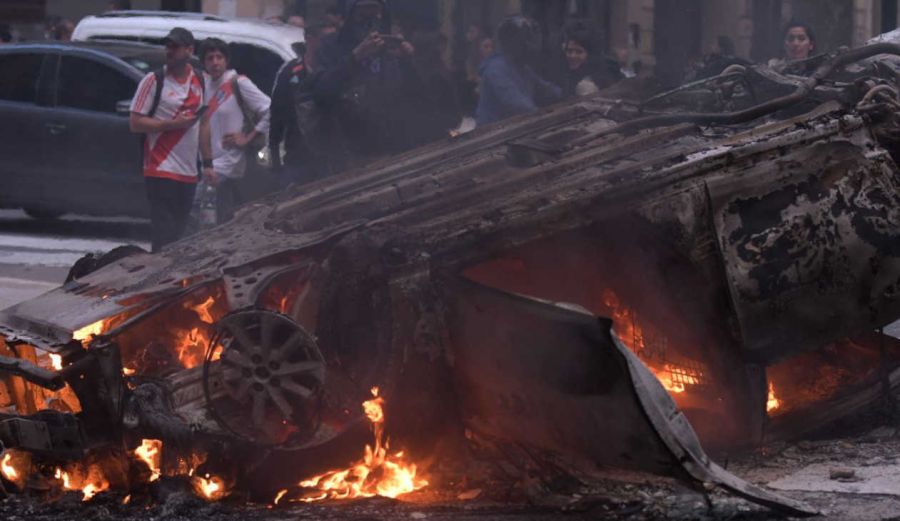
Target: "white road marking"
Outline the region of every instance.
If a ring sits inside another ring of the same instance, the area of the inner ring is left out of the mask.
[[[124,244],[134,244],[148,250],[150,247],[149,243],[126,240],[87,239],[56,237],[52,236],[44,237],[39,237],[32,235],[7,234],[0,234],[0,263],[44,266],[55,267],[69,267],[76,261],[87,253],[104,253]]]

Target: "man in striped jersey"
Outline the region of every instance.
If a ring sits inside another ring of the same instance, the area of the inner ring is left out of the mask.
[[[176,26],[164,40],[166,51],[166,64],[163,70],[147,74],[139,85],[131,106],[130,127],[132,132],[146,134],[143,170],[151,214],[153,251],[157,252],[165,245],[180,238],[184,232],[191,209],[198,176],[198,159],[200,151],[200,135],[198,121],[204,101],[204,88],[202,75],[195,70],[190,62],[194,49],[194,37],[190,31]],[[208,168],[211,175],[212,157],[203,158],[204,172]]]

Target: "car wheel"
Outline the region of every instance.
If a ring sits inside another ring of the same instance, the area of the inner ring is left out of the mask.
[[[41,209],[29,208],[25,208],[24,210],[27,215],[35,219],[40,220],[55,220],[64,215],[64,212],[52,211],[45,210]]]

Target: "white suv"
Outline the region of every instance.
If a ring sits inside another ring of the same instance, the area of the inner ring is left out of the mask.
[[[252,19],[231,19],[199,13],[188,13],[157,11],[112,11],[100,15],[84,17],[78,24],[73,34],[73,40],[123,40],[159,44],[173,27],[182,27],[191,31],[198,42],[209,37],[219,38],[230,44],[232,66],[241,73],[247,75],[264,92],[271,92],[277,71],[284,62],[296,57],[306,39],[302,28]]]

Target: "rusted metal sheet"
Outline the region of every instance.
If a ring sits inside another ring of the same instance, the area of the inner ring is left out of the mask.
[[[843,336],[890,324],[900,312],[900,174],[887,153],[878,147],[865,127],[846,119],[849,130],[825,141],[791,149],[773,161],[751,160],[734,166],[727,174],[707,180],[719,242],[744,345],[755,356],[772,361],[798,349],[813,348]]]

